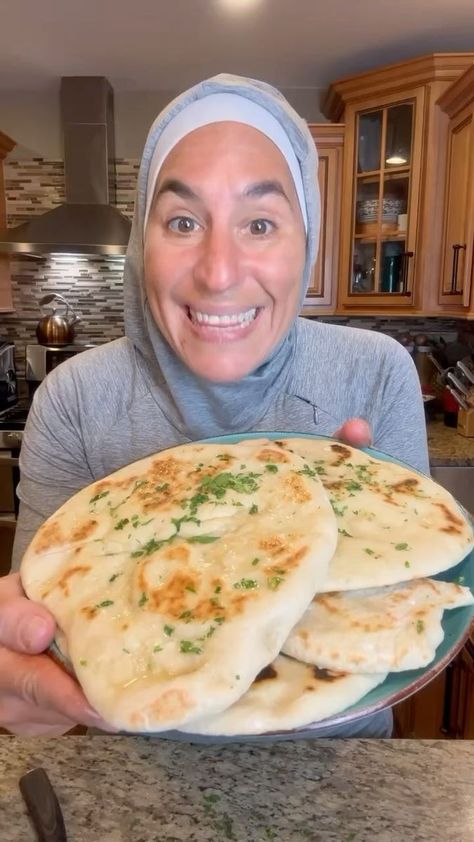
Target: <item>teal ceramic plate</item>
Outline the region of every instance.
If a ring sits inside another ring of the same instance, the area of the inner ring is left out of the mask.
[[[337,715],[308,726],[290,731],[278,731],[255,736],[211,737],[187,734],[178,731],[160,732],[159,737],[191,742],[210,743],[223,743],[239,741],[253,742],[266,741],[270,739],[288,739],[321,736],[335,728],[390,707],[414,694],[438,675],[456,655],[467,639],[471,622],[474,615],[474,605],[444,611],[442,623],[444,634],[444,639],[437,649],[435,658],[428,667],[421,669],[389,674],[383,683],[371,691],[358,702]],[[277,432],[270,433],[263,432],[221,436],[202,440],[211,443],[223,443],[232,444],[244,440],[260,438],[267,438],[272,440],[296,438],[325,439],[332,440],[325,436],[315,436],[310,434]],[[474,550],[455,566],[432,578],[446,581],[461,581],[474,592]],[[409,465],[372,448],[363,448],[365,452],[378,459],[398,464],[413,470]],[[55,645],[51,654],[64,663],[61,653]],[[466,517],[470,518],[469,514],[463,510]]]

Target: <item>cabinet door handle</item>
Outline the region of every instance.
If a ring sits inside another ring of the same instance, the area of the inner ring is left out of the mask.
[[[451,288],[448,294],[462,294],[463,290],[457,290],[457,277],[459,257],[459,250],[462,249],[466,250],[466,244],[453,244],[452,248],[453,248],[452,276],[451,279]]]
[[[409,260],[414,256],[414,252],[408,251],[401,254],[402,261],[401,270],[401,295],[411,296],[411,292],[407,290],[408,282]]]

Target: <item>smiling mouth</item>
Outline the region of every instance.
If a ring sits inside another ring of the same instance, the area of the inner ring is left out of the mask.
[[[221,328],[227,328],[231,327],[244,328],[253,322],[261,308],[251,308],[247,310],[230,314],[224,314],[220,315],[214,314],[210,314],[199,311],[195,311],[188,307],[187,309],[188,315],[193,324]]]

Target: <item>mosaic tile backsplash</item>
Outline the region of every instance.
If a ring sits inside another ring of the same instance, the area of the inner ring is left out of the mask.
[[[20,377],[24,376],[24,345],[36,341],[35,328],[40,316],[38,301],[49,292],[57,292],[64,296],[81,318],[76,327],[76,341],[82,343],[103,343],[123,335],[123,317],[122,284],[123,259],[94,257],[81,260],[67,258],[15,259],[12,263],[13,297],[15,312],[11,314],[0,314],[0,335],[15,342],[17,350],[17,364]],[[30,161],[6,161],[5,166],[5,179],[8,226],[18,225],[31,215],[45,212],[64,201],[63,162],[59,160],[34,159]],[[393,335],[422,332],[437,339],[441,336],[448,342],[456,338],[458,322],[454,320],[433,318],[427,319],[324,317],[324,321],[330,321],[378,330]],[[140,161],[132,159],[117,159],[116,164],[117,186],[117,207],[131,219],[133,212],[136,180]]]

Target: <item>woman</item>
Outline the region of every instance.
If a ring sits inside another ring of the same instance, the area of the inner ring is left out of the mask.
[[[319,230],[319,200],[314,143],[305,124],[276,90],[263,83],[222,75],[196,86],[177,99],[159,116],[150,130],[141,163],[134,220],[124,273],[126,337],[73,358],[50,374],[37,392],[25,432],[21,458],[20,513],[14,551],[14,567],[39,524],[78,489],[128,463],[169,446],[207,436],[253,430],[276,430],[335,434],[356,445],[369,443],[371,425],[376,446],[420,469],[428,469],[424,417],[417,374],[408,354],[395,342],[382,335],[298,319],[316,255]],[[54,621],[43,608],[24,601],[17,577],[9,576],[0,585],[0,724],[18,733],[62,733],[75,723],[101,724],[76,685],[42,654],[54,634]],[[351,725],[350,733],[360,736],[388,736],[392,727],[389,713]]]

